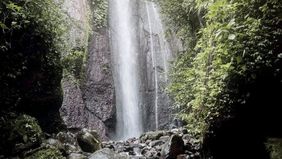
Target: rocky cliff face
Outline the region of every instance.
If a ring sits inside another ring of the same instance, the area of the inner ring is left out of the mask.
[[[81,79],[77,79],[75,75],[65,70],[65,75],[62,81],[64,96],[64,100],[60,112],[66,124],[69,129],[79,129],[83,128],[96,129],[105,140],[113,128],[114,124],[115,105],[114,107],[114,91],[111,70],[111,64],[109,46],[109,40],[108,31],[106,27],[98,29],[93,27],[94,32],[89,38],[89,32],[88,30],[92,22],[88,17],[92,17],[88,14],[95,11],[90,10],[90,6],[86,0],[72,0],[63,2],[63,9],[66,10],[69,16],[74,21],[72,22],[69,34],[70,44],[72,48],[84,48],[87,50],[84,56],[84,62],[82,67],[84,71],[81,72]]]
[[[89,25],[90,25],[89,21],[90,16],[89,11],[90,13],[90,7],[87,0],[62,0],[62,8],[66,13],[71,20],[73,24],[70,24],[70,29],[68,35],[69,39],[68,43],[72,48],[79,47],[83,47],[87,46],[89,30]]]
[[[84,109],[85,111],[85,105],[82,96],[82,91],[79,83],[74,74],[70,73],[67,73],[67,70],[64,70],[64,76],[62,80],[63,96],[63,103],[61,108],[60,113],[64,121],[68,128],[81,128],[85,127],[85,123],[86,119]],[[65,0],[62,5],[62,9],[66,11],[70,19],[72,20],[73,24],[69,25],[71,26],[70,30],[68,34],[69,40],[69,44],[71,48],[88,46],[84,43],[87,41],[87,29],[85,25],[88,21],[87,16],[88,18],[87,8],[88,8],[86,0]],[[63,58],[67,57],[71,52],[68,52],[63,55]]]
[[[62,106],[60,110],[60,113],[63,118],[64,121],[68,128],[83,128],[86,126],[85,109],[85,105],[82,96],[82,92],[79,86],[75,81],[76,79],[72,76],[67,76],[69,77],[64,77],[62,81],[62,86],[64,93],[64,98]]]
[[[92,39],[90,43],[89,49],[89,53],[87,63],[86,82],[84,86],[84,98],[86,109],[89,115],[88,119],[93,121],[93,117],[97,119],[93,122],[88,121],[87,126],[88,128],[101,129],[107,133],[108,137],[113,130],[115,125],[115,114],[114,85],[112,73],[111,60],[111,53],[109,47],[109,38],[108,29],[104,28],[100,29],[92,35]],[[96,127],[95,123],[100,123],[101,125],[100,127]]]
[[[142,108],[143,112],[143,119],[144,127],[145,131],[157,129],[163,129],[168,128],[170,121],[172,117],[172,111],[170,106],[171,102],[165,90],[165,89],[169,82],[168,74],[170,65],[169,64],[173,59],[173,55],[169,43],[165,40],[164,30],[159,12],[157,5],[151,2],[139,1],[135,1],[136,13],[136,17],[137,33],[139,41],[139,51],[138,55],[140,60],[139,61],[140,93],[143,99]],[[156,99],[157,101],[157,113],[156,110]],[[156,115],[158,116],[156,119]]]

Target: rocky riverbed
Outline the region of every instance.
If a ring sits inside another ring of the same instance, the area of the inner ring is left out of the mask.
[[[169,131],[162,131],[148,132],[142,135],[138,138],[134,138],[123,141],[115,141],[103,142],[102,144],[104,148],[109,149],[116,153],[127,157],[125,158],[142,159],[160,159],[158,158],[165,159],[196,159],[200,158],[200,144],[198,140],[194,139],[189,134],[187,130],[183,129],[174,129]]]
[[[45,134],[45,138],[35,143],[41,142],[41,144],[36,146],[37,145],[30,146],[23,143],[19,146],[23,147],[27,146],[30,148],[17,153],[16,157],[5,157],[0,155],[0,159],[9,158],[18,159],[22,158],[27,159],[40,159],[45,157],[55,159],[200,159],[200,142],[192,137],[186,129],[181,128],[164,131],[156,131],[144,133],[138,138],[132,138],[125,141],[107,141],[101,142],[101,139],[96,131],[92,130],[84,129],[71,132],[62,132],[52,135]]]

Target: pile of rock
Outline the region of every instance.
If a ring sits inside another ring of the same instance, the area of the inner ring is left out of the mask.
[[[48,136],[43,139],[40,145],[23,152],[15,158],[34,159],[39,158],[46,159],[44,158],[63,159],[200,159],[200,142],[192,137],[185,129],[175,129],[167,131],[157,131],[145,133],[138,138],[132,138],[125,141],[112,141],[102,142],[97,132],[93,130],[82,129],[75,133],[67,132],[61,132],[55,135]],[[4,157],[0,155],[0,159]]]
[[[101,149],[102,149],[101,141],[99,137],[97,132],[93,130],[82,129],[76,133],[66,132],[61,132],[55,135],[50,136],[45,140],[43,140],[42,144],[38,147],[29,151],[28,151],[23,154],[18,158],[31,159],[35,159],[40,158],[45,159],[49,158],[58,159],[86,159],[91,158],[91,155],[95,152]]]
[[[165,159],[200,159],[200,144],[199,140],[194,139],[191,135],[188,134],[187,130],[183,129],[174,129],[169,131],[162,131],[148,132],[140,136],[140,138],[133,138],[126,141],[115,141],[103,142],[103,147],[111,150],[117,154],[119,154],[123,156],[127,156],[127,158],[140,159],[160,159],[158,158]]]
[[[63,155],[64,156],[68,159],[85,159],[89,158],[92,154],[93,153],[102,148],[101,141],[101,140],[98,134],[95,130],[94,130],[83,129],[76,133],[64,132],[62,132],[58,133],[54,138],[50,138],[44,142],[46,144],[43,146],[50,146],[55,147],[61,151]]]

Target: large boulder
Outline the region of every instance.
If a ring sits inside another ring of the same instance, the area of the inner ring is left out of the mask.
[[[118,154],[111,150],[107,148],[103,149],[102,149],[96,152],[89,157],[89,159],[129,159],[129,157],[127,156]]]
[[[141,142],[145,142],[147,140],[152,140],[150,141],[155,140],[161,139],[159,138],[163,136],[167,134],[163,131],[150,131],[152,132],[147,132],[141,135],[140,138]]]
[[[183,154],[185,153],[185,149],[184,142],[180,136],[176,135],[172,135],[170,138],[170,140],[166,142],[162,149],[161,153],[161,157],[164,159],[176,159],[178,155]]]
[[[89,130],[85,129],[82,129],[79,133],[78,131],[77,137],[77,141],[79,145],[82,150],[82,151],[92,153],[100,149],[101,149],[101,143],[97,137],[96,135],[96,137],[92,134],[93,132]]]

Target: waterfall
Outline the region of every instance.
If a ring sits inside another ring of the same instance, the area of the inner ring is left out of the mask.
[[[159,101],[159,92],[160,88],[159,83],[162,82],[160,78],[163,74],[164,76],[164,81],[165,85],[167,84],[168,80],[168,73],[169,63],[168,61],[171,57],[171,52],[167,41],[166,40],[164,30],[162,24],[161,18],[157,7],[154,2],[152,2],[146,1],[145,3],[146,11],[148,22],[149,33],[150,51],[152,62],[153,69],[154,73],[154,83],[155,97],[154,101],[155,115],[155,129],[158,130],[159,128],[159,106],[160,108]],[[158,44],[155,43],[154,35],[157,35],[159,38]],[[159,67],[165,69],[162,73],[162,74],[157,71]],[[162,63],[157,63],[158,59],[162,59]],[[159,44],[160,49],[159,50],[155,50],[156,47],[157,49]]]
[[[169,122],[170,112],[169,108],[170,100],[165,92],[165,88],[168,82],[168,76],[170,53],[170,48],[166,40],[158,7],[155,3],[145,0],[110,0],[109,7],[109,18],[112,60],[116,99],[116,114],[117,118],[116,129],[116,139],[122,139],[139,136],[145,130],[159,129],[166,128]]]
[[[146,9],[148,21],[149,28],[149,32],[150,40],[149,38],[150,44],[150,50],[152,62],[154,73],[154,78],[155,94],[154,109],[155,107],[155,123],[156,129],[157,131],[159,127],[158,120],[159,122],[158,113],[158,75],[156,61],[155,53],[154,48],[155,44],[154,43],[152,27],[151,16],[149,9],[149,3],[150,2],[146,1]]]
[[[122,139],[139,136],[142,132],[142,121],[140,116],[141,112],[139,109],[139,101],[139,88],[137,80],[137,48],[136,50],[137,43],[134,27],[132,19],[132,9],[130,3],[131,0],[112,0],[110,7],[110,22],[112,41],[112,46],[113,58],[115,70],[115,77],[117,100],[117,138]]]
[[[169,44],[166,39],[164,29],[162,24],[161,15],[160,17],[160,12],[156,6],[155,7],[153,2],[149,2],[151,3],[151,5],[156,21],[156,23],[160,26],[158,26],[160,38],[161,51],[163,58],[163,60],[164,72],[166,85],[168,82],[169,65],[169,61],[173,58],[171,57],[172,55],[171,50],[169,46]]]

